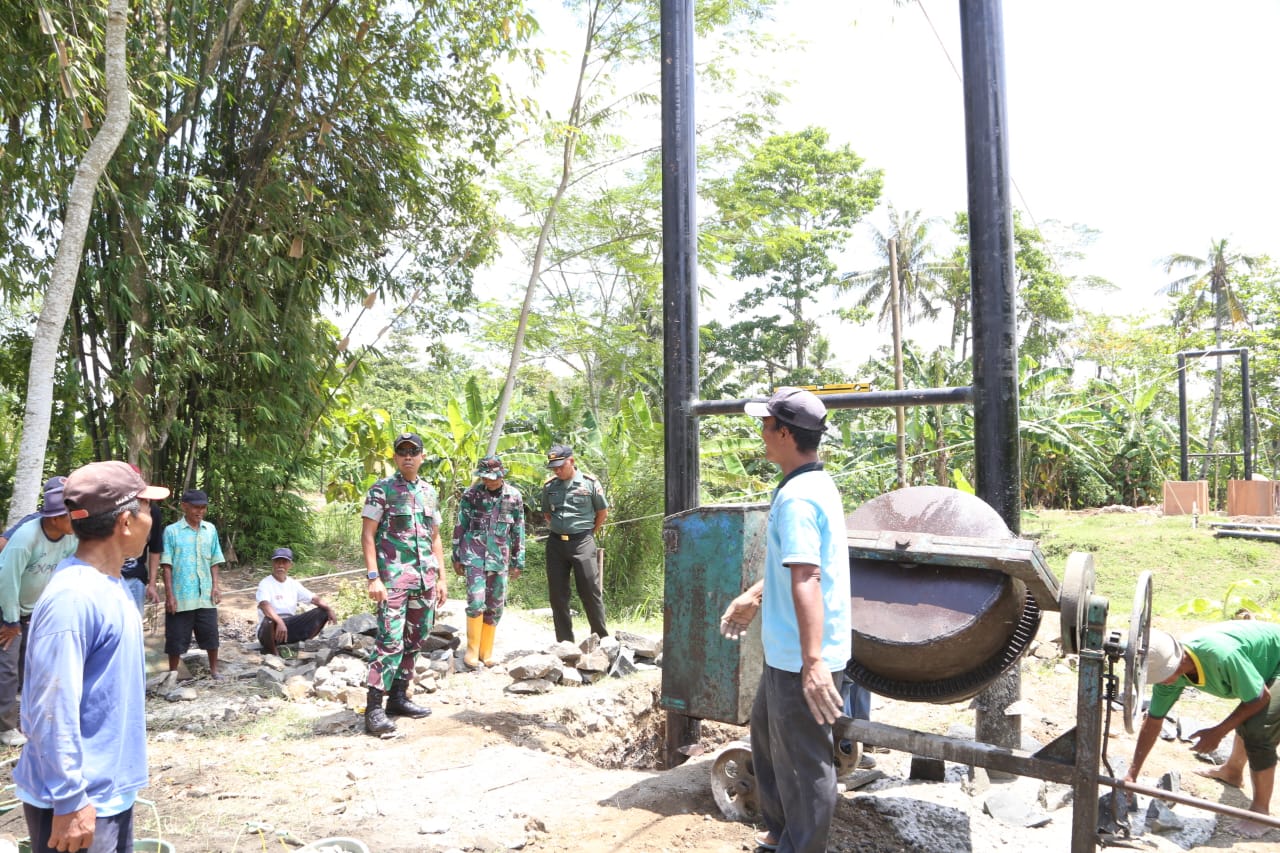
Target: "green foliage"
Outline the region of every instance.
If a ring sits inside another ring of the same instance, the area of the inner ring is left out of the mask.
[[[333,596],[326,602],[333,608],[336,618],[340,622],[354,615],[371,612],[372,606],[367,590],[367,586],[363,582],[343,579],[336,584]]]
[[[1274,598],[1269,583],[1258,578],[1234,580],[1227,587],[1222,599],[1218,600],[1201,597],[1192,598],[1175,608],[1175,614],[1224,620],[1240,618],[1241,614],[1249,614],[1249,618],[1274,619],[1275,615],[1258,601],[1270,601]]]
[[[734,277],[748,283],[747,289],[733,304],[734,315],[743,317],[725,329],[710,328],[711,363],[728,362],[750,372],[750,381],[770,384],[811,379],[810,349],[817,340],[811,305],[820,291],[836,283],[833,253],[846,245],[853,225],[875,206],[881,192],[882,172],[863,169],[863,160],[847,145],[831,146],[828,131],[813,126],[800,132],[773,136],[753,148],[751,155],[730,177],[710,182],[709,193],[719,210],[720,224],[712,230],[712,251],[707,254],[726,266]]]

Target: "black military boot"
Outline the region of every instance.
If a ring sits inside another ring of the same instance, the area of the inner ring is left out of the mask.
[[[368,688],[365,716],[365,732],[372,735],[390,734],[396,730],[394,722],[389,719],[382,706],[383,692],[377,688]]]
[[[388,716],[403,716],[413,718],[423,718],[428,716],[432,713],[431,709],[413,703],[407,696],[407,682],[403,680],[395,680],[388,697],[386,712]]]

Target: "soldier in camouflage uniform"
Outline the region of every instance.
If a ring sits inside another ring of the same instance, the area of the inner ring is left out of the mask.
[[[597,550],[594,538],[608,515],[608,504],[599,481],[593,476],[577,469],[572,449],[564,445],[554,445],[549,449],[547,466],[554,474],[543,483],[540,505],[549,530],[546,548],[546,566],[550,601],[557,641],[574,641],[573,626],[570,610],[570,577],[574,582],[592,633],[602,638],[608,635],[606,626],[600,575],[597,568]]]
[[[490,455],[479,462],[474,474],[482,480],[468,488],[461,497],[452,543],[452,558],[455,574],[466,577],[467,591],[466,615],[468,643],[463,662],[474,669],[481,663],[491,667],[494,637],[505,606],[508,571],[513,579],[518,578],[524,567],[524,508],[522,495],[514,486],[504,483],[508,472],[498,456]]]
[[[365,721],[366,733],[379,735],[395,731],[395,725],[387,716],[426,717],[431,711],[408,700],[407,692],[417,656],[429,635],[437,608],[447,599],[440,531],[441,518],[436,490],[417,476],[424,457],[422,439],[414,433],[403,433],[394,442],[397,475],[377,481],[369,491],[363,510],[362,547],[368,579],[368,594],[377,606],[376,647],[370,661]],[[388,694],[386,712],[382,706],[383,694]]]

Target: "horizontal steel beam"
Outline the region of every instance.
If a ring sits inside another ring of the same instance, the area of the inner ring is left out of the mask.
[[[973,389],[967,385],[962,387],[892,391],[875,391],[859,393],[824,394],[820,397],[827,409],[853,409],[907,407],[935,405],[970,404],[973,398]],[[749,399],[713,400],[701,400],[693,403],[692,412],[698,416],[742,414]]]

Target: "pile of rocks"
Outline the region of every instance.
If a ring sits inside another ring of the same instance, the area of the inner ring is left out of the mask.
[[[363,710],[367,695],[367,662],[375,646],[376,620],[371,614],[356,614],[339,625],[328,625],[317,638],[289,647],[281,647],[281,655],[262,654],[260,666],[231,668],[224,663],[224,670],[241,682],[252,682],[255,695],[296,701],[309,697],[339,703],[355,711]],[[578,685],[592,683],[607,676],[617,677],[657,666],[661,655],[661,641],[619,631],[613,638],[592,636],[579,645],[560,642],[542,654],[519,654],[505,667],[513,682],[507,689],[514,693],[542,693],[556,684]],[[471,671],[464,663],[458,628],[437,622],[428,639],[426,652],[417,657],[413,693],[435,693],[451,674]],[[193,687],[180,683],[177,673],[161,673],[148,681],[149,693],[173,702],[196,700],[198,693]],[[198,679],[208,675],[207,657],[201,652],[191,652],[182,659],[191,676]],[[246,652],[262,651],[255,639],[242,644]]]
[[[575,686],[593,683],[608,676],[621,677],[641,670],[660,667],[662,641],[618,630],[613,637],[600,638],[593,634],[577,646],[570,642],[559,642],[543,653],[523,655],[507,664],[507,674],[514,680],[505,690],[518,694],[536,694],[548,692],[554,685]]]

